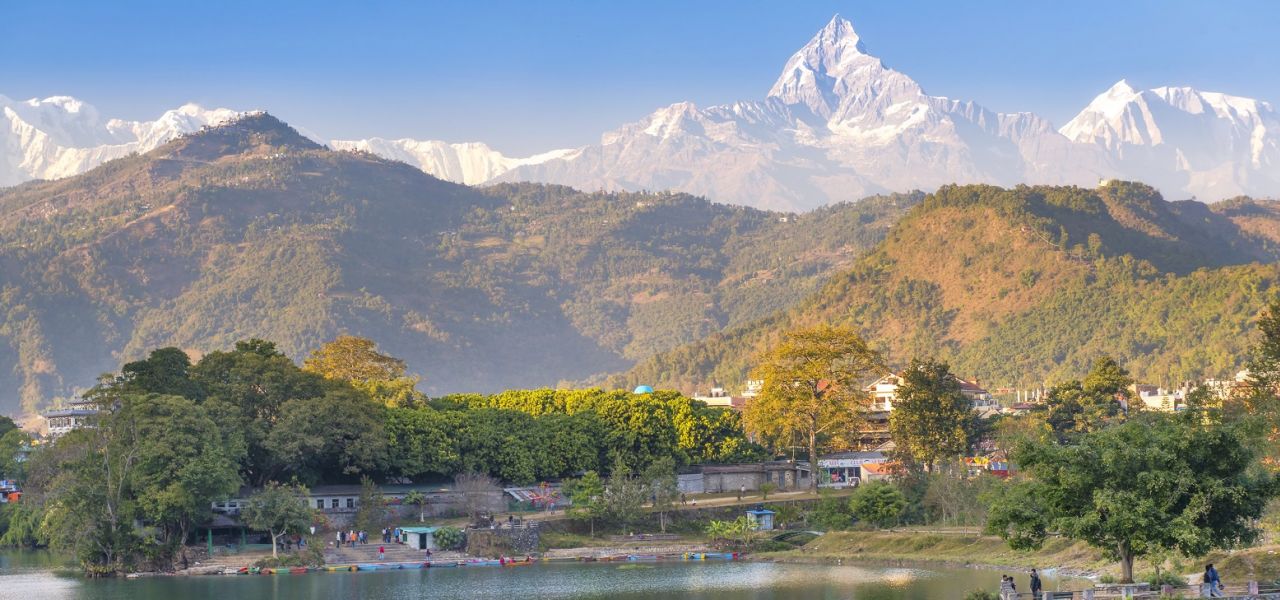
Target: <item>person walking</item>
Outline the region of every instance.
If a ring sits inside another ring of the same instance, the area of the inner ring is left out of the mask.
[[[379,546],[378,549],[378,557],[379,561],[380,561],[384,560],[385,556],[385,550],[384,546]]]
[[[1203,578],[1202,588],[1203,596],[1209,598],[1222,597],[1223,586],[1219,575],[1213,564],[1209,562],[1206,566]]]
[[[1030,572],[1030,590],[1034,599],[1038,600],[1042,593],[1042,583],[1036,569],[1032,568]]]
[[[745,484],[741,484],[738,493],[737,500],[740,501],[742,500],[745,493]]]
[[[343,541],[343,535],[341,531],[335,531],[336,545],[337,548],[341,548]]]

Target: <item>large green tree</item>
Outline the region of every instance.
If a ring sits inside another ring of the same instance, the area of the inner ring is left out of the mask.
[[[273,557],[278,555],[278,540],[285,535],[291,533],[301,533],[308,528],[312,521],[313,515],[312,509],[307,505],[308,489],[300,484],[282,484],[275,482],[268,482],[265,486],[248,499],[242,511],[242,515],[246,524],[256,529],[267,531],[271,537]]]
[[[787,333],[782,342],[767,353],[754,376],[764,381],[760,393],[744,407],[744,420],[749,430],[777,443],[797,438],[803,440],[807,448],[811,472],[811,489],[817,491],[818,449],[834,436],[860,427],[859,417],[867,400],[860,386],[863,379],[881,367],[881,358],[852,328],[819,326]]]
[[[1206,423],[1196,414],[1173,415],[1149,414],[1083,434],[1068,443],[1026,442],[1011,457],[1027,476],[1006,489],[991,506],[987,529],[1002,536],[1015,549],[1038,548],[1052,532],[1096,546],[1120,562],[1123,582],[1131,582],[1135,558],[1162,551],[1177,551],[1187,556],[1200,556],[1215,548],[1228,548],[1251,542],[1257,536],[1253,524],[1277,489],[1273,477],[1258,466],[1256,454],[1239,428]]]
[[[976,416],[972,410],[970,401],[962,392],[959,382],[945,362],[913,359],[903,374],[904,383],[898,388],[889,420],[890,431],[899,453],[913,462],[923,465],[931,471],[939,461],[963,455],[970,445],[970,436]]]

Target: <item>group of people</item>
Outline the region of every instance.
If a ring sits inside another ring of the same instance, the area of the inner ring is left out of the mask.
[[[1018,595],[1016,585],[1013,576],[1002,574],[999,593],[1001,600],[1016,600]],[[1032,568],[1030,572],[1030,580],[1029,584],[1031,593],[1033,598],[1038,598],[1042,595],[1043,585],[1036,569]]]
[[[381,534],[383,543],[399,542],[401,535],[401,530],[398,526],[393,528],[382,528]]]
[[[1211,562],[1206,565],[1200,589],[1202,597],[1209,598],[1222,597],[1224,588],[1219,573]],[[1000,600],[1016,600],[1018,596],[1016,584],[1012,576],[1002,574],[999,592]],[[1043,592],[1043,585],[1036,569],[1031,569],[1029,586],[1032,598],[1038,600]]]
[[[354,547],[368,543],[368,535],[366,531],[362,531],[351,530],[344,532],[340,530],[336,532],[335,537],[337,547],[342,547],[345,545],[349,547]]]

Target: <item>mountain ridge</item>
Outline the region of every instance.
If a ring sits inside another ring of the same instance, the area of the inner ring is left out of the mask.
[[[253,113],[216,127],[181,136],[145,154],[116,159],[79,176],[0,189],[0,358],[16,368],[0,375],[1,409],[31,411],[92,384],[95,377],[158,346],[175,345],[199,355],[249,337],[269,338],[296,359],[340,333],[369,336],[424,377],[423,390],[432,393],[548,386],[626,367],[641,357],[783,307],[871,246],[918,196],[903,195],[843,204],[808,215],[786,215],[718,204],[680,193],[587,193],[552,185],[506,184],[479,189],[442,181],[406,164],[366,153],[328,150],[266,113]]]

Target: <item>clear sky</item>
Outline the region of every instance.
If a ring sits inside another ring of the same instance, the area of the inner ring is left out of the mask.
[[[261,108],[328,138],[399,137],[485,142],[512,155],[596,142],[601,133],[675,101],[690,100],[701,106],[763,97],[785,61],[837,12],[851,20],[870,53],[917,80],[931,94],[973,100],[998,111],[1034,111],[1061,125],[1093,97],[1123,77],[1137,87],[1185,85],[1278,102],[1280,98],[1280,46],[1276,46],[1280,1],[1110,1],[1028,2],[1024,0],[923,2],[702,0],[466,2],[189,2],[6,0],[0,4],[0,93],[16,99],[70,94],[96,105],[104,115],[147,120],[186,101],[240,109]]]

